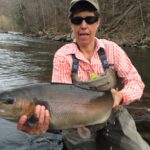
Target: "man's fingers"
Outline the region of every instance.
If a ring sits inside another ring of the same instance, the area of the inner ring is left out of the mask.
[[[37,118],[39,118],[40,117],[41,109],[42,106],[38,105],[35,107],[35,113]]]
[[[115,101],[113,105],[113,108],[117,109],[119,105],[120,104]]]
[[[42,126],[44,122],[45,116],[45,106],[41,106],[40,110],[39,119],[39,126]]]
[[[45,113],[45,123],[49,125],[50,118],[50,114],[48,110],[46,110]]]
[[[45,129],[48,130],[50,122],[50,114],[48,110],[46,110],[45,113],[45,118],[44,122],[45,126]]]
[[[111,89],[111,91],[114,101],[113,108],[118,108],[118,107],[120,104],[122,100],[122,94],[117,90],[119,89]]]
[[[36,125],[36,130],[33,132],[37,134],[44,133],[48,130],[49,126],[49,123],[50,115],[48,110],[46,110],[45,106],[43,106],[37,105],[35,109],[36,116],[37,116],[39,120],[37,126]]]
[[[27,116],[26,115],[22,115],[24,116],[21,116],[18,122],[17,127],[18,129],[22,130],[27,120]]]
[[[41,112],[38,126],[40,133],[44,133],[48,130],[49,126],[49,117],[50,119],[49,111],[45,109],[44,105],[42,109],[41,107]]]
[[[20,130],[21,130],[30,134],[39,134],[44,133],[48,130],[50,121],[50,114],[48,110],[46,110],[45,106],[42,106],[38,105],[35,107],[35,111],[34,112],[37,118],[38,118],[38,122],[34,124],[31,126],[26,126],[27,116],[24,115],[20,117],[19,121],[18,122],[17,128]]]

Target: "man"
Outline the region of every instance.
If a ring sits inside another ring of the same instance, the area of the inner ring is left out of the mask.
[[[69,13],[69,17],[70,25],[74,35],[75,39],[73,43],[67,44],[58,50],[55,55],[54,60],[53,69],[52,82],[67,83],[71,84],[75,82],[79,83],[87,88],[93,88],[100,91],[111,90],[114,100],[114,110],[110,118],[107,123],[102,126],[100,125],[97,127],[91,127],[92,134],[91,138],[87,139],[81,139],[77,134],[76,130],[68,130],[62,132],[64,139],[65,144],[68,150],[94,150],[99,149],[98,145],[100,149],[125,150],[148,150],[150,149],[148,145],[142,138],[137,131],[135,125],[134,121],[126,109],[120,105],[125,105],[130,103],[141,98],[144,89],[144,85],[137,71],[125,53],[118,45],[113,42],[106,40],[102,39],[98,39],[95,37],[97,30],[100,25],[100,17],[99,6],[96,0],[72,0],[70,4]],[[36,111],[35,111],[40,120],[36,130],[32,131],[27,129],[24,125],[27,116],[23,116],[19,121],[18,128],[27,132],[32,133],[42,133],[46,131],[48,127],[48,121],[49,114],[47,110],[42,106],[37,106]],[[122,80],[123,89],[115,90],[115,84],[110,84],[116,79],[114,75],[116,73]],[[105,138],[106,144],[101,143],[102,138]],[[105,80],[104,85],[101,84],[101,78]],[[112,81],[108,82],[110,78],[112,78]],[[100,142],[100,144],[97,144],[96,141]]]
[[[95,37],[97,30],[100,24],[99,11],[99,6],[97,1],[91,0],[72,0],[70,5],[69,14],[70,25],[73,32],[75,38],[75,42],[64,46],[57,51],[55,55],[54,60],[52,82],[67,83],[78,82],[83,81],[87,82],[94,76],[100,76],[104,75],[106,71],[110,70],[109,64],[121,79],[124,87],[119,91],[115,89],[111,90],[114,97],[114,107],[119,109],[113,114],[115,125],[110,121],[103,129],[99,131],[99,134],[102,134],[109,143],[108,149],[112,148],[115,150],[120,149],[132,150],[130,149],[146,150],[150,148],[143,140],[137,132],[135,125],[133,120],[125,108],[118,106],[128,104],[133,101],[140,98],[143,92],[144,86],[138,73],[125,53],[118,45],[110,41],[99,39]],[[69,149],[92,149],[92,150],[96,149],[96,142],[92,139],[96,138],[95,134],[91,139],[85,140],[80,139],[76,133],[77,132],[73,130],[63,134],[66,145]],[[106,56],[106,60],[101,59],[98,51],[103,51],[103,49]],[[78,68],[76,71],[73,67],[74,60],[78,61]],[[108,66],[106,63],[106,69],[103,65],[103,61],[108,61]],[[76,74],[78,78],[75,82],[72,77]],[[114,88],[109,86],[108,91],[110,88]],[[99,86],[100,90],[103,89]],[[101,139],[98,140],[101,141]]]

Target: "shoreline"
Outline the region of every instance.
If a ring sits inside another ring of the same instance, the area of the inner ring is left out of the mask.
[[[48,40],[64,42],[72,42],[73,40],[72,36],[69,32],[68,34],[66,33],[55,33],[43,31],[39,31],[38,33],[24,33],[16,31],[0,31],[0,33],[10,34],[17,35],[28,36],[26,37],[37,38],[43,40]],[[96,36],[99,38],[106,39],[112,41],[113,41],[119,45],[123,47],[136,47],[142,49],[150,49],[150,37],[148,37],[144,39],[140,39],[136,38],[132,39],[128,37],[129,38],[115,38],[118,36],[114,37],[110,37],[106,34],[101,36]],[[120,36],[122,36],[121,33]]]

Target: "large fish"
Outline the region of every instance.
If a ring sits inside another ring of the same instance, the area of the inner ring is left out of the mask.
[[[34,113],[34,107],[38,104],[45,105],[49,110],[51,115],[50,124],[50,129],[62,129],[75,128],[92,125],[104,123],[109,117],[111,113],[113,104],[113,100],[112,96],[110,92],[106,93],[85,89],[76,85],[65,84],[45,83],[39,83],[37,84],[33,84],[3,92],[0,93],[0,117],[9,120],[13,121],[17,121],[20,116],[26,114],[28,118],[32,118]]]

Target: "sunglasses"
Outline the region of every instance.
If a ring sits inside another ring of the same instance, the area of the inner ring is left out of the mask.
[[[75,24],[76,25],[80,25],[83,21],[84,19],[86,23],[89,24],[93,24],[98,21],[98,18],[100,17],[92,16],[88,16],[84,18],[82,17],[72,17],[71,19],[71,23]]]

